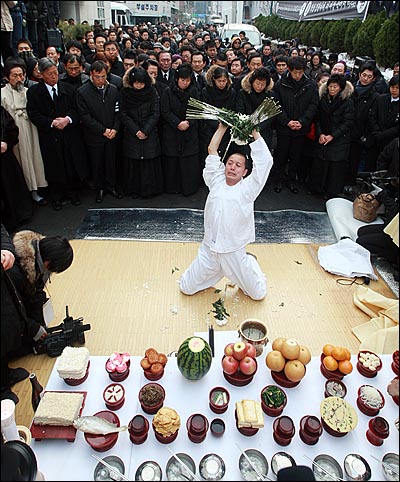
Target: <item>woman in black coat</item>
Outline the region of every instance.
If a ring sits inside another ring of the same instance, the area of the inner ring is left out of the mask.
[[[194,120],[186,120],[186,112],[189,98],[199,98],[199,93],[193,82],[193,69],[190,63],[185,63],[177,67],[174,78],[170,86],[166,88],[161,99],[161,112],[163,119],[162,149],[163,155],[164,188],[166,193],[181,193],[186,196],[197,192],[199,185],[200,166],[199,157],[199,144],[198,121]]]
[[[206,81],[207,85],[201,90],[201,100],[213,106],[220,108],[225,108],[229,110],[236,111],[236,92],[233,87],[233,83],[226,69],[217,65],[212,65],[206,73]],[[207,153],[208,146],[218,126],[218,121],[214,120],[208,120],[203,122],[201,128],[201,133],[200,137],[201,147],[204,156],[203,163],[204,163]],[[228,129],[223,137],[218,150],[222,159],[230,139],[230,130]]]
[[[1,132],[1,168],[0,172],[1,176],[1,192],[0,196],[1,214],[2,223],[10,232],[23,222],[29,220],[33,214],[31,196],[25,181],[24,175],[20,165],[16,157],[13,152],[13,148],[18,142],[18,138],[19,130],[12,117],[1,105],[1,122],[0,126]]]
[[[141,197],[148,198],[163,192],[163,180],[161,160],[161,149],[157,125],[160,115],[160,101],[159,96],[154,86],[154,81],[142,67],[135,67],[128,70],[123,77],[123,87],[120,92],[121,122],[124,130],[123,139],[123,171],[124,189],[126,194],[131,194],[133,198]]]
[[[354,88],[350,82],[346,81],[344,76],[337,74],[332,74],[326,83],[322,84],[319,90],[320,99],[316,119],[316,134],[318,145],[310,175],[309,186],[311,193],[323,194],[326,199],[334,197],[343,192],[346,170],[348,161],[351,138],[350,134],[352,125],[354,121],[354,106],[351,97]]]
[[[272,90],[274,83],[268,69],[264,67],[260,67],[251,72],[244,77],[241,82],[242,87],[237,96],[237,111],[244,114],[251,115],[265,99],[273,97]],[[273,132],[272,127],[273,119],[272,118],[263,122],[260,126],[260,133],[267,144],[270,150],[272,150],[272,142]]]

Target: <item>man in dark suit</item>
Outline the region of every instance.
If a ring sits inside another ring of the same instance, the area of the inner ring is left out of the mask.
[[[205,85],[206,85],[205,74],[204,70],[206,66],[206,55],[202,52],[195,50],[192,55],[192,59],[191,63],[193,68],[193,72],[195,80],[195,83],[200,93]]]
[[[170,85],[172,80],[174,76],[174,71],[171,66],[172,64],[172,56],[170,51],[163,50],[158,53],[157,58],[160,68],[157,79],[157,81]]]
[[[54,210],[61,210],[63,198],[69,198],[74,205],[81,205],[78,192],[81,182],[87,178],[88,174],[86,150],[81,136],[79,119],[74,100],[74,88],[67,83],[59,83],[59,74],[54,61],[48,58],[40,58],[38,66],[43,79],[28,89],[27,94],[27,110],[29,118],[36,126],[38,130],[40,146],[45,168],[45,173],[48,184]]]

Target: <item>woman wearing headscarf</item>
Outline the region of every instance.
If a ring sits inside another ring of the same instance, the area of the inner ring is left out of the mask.
[[[142,197],[147,198],[157,195],[163,191],[163,181],[161,159],[161,148],[157,125],[160,115],[160,98],[154,86],[155,80],[141,67],[134,67],[125,72],[123,79],[123,87],[120,92],[121,120],[124,130],[122,151],[123,155],[123,178],[125,194],[130,194],[134,198]]]
[[[355,115],[353,102],[351,98],[354,89],[352,85],[343,75],[333,74],[319,89],[319,104],[315,122],[316,126],[316,137],[318,145],[310,175],[309,186],[311,194],[323,194],[326,199],[334,197],[343,192],[346,170],[349,157],[351,137],[351,128],[353,124]]]
[[[182,193],[187,196],[197,192],[199,185],[200,164],[199,159],[199,137],[198,128],[199,120],[186,120],[186,113],[189,97],[199,98],[199,92],[193,81],[193,69],[190,63],[184,63],[175,69],[175,75],[170,86],[166,88],[161,99],[161,112],[163,120],[162,148],[163,156],[164,188],[166,193]]]
[[[274,83],[268,69],[264,67],[260,67],[249,73],[242,79],[241,84],[242,88],[237,95],[237,111],[244,114],[251,115],[266,98],[273,97],[272,90]],[[269,119],[260,124],[260,133],[267,144],[270,150],[272,150],[272,140],[273,134],[272,125],[273,119]]]

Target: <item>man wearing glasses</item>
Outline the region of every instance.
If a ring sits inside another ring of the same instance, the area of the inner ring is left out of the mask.
[[[115,75],[122,77],[125,72],[124,66],[122,62],[119,57],[119,48],[117,42],[113,41],[107,41],[104,45],[104,52],[111,65],[110,72]]]

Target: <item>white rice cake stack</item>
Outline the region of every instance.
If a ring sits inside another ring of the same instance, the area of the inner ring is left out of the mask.
[[[84,396],[82,393],[66,392],[49,392],[44,393],[43,397],[40,402],[34,416],[33,422],[37,425],[70,426],[72,425],[74,420],[78,417],[83,402]]]
[[[60,377],[64,379],[80,379],[84,377],[86,372],[89,360],[89,352],[87,348],[83,347],[72,347],[66,346],[58,360],[57,371]]]
[[[238,427],[241,428],[245,427],[260,428],[264,428],[264,421],[263,414],[260,402],[252,400],[242,400],[237,402],[236,403],[236,413],[238,421]]]

